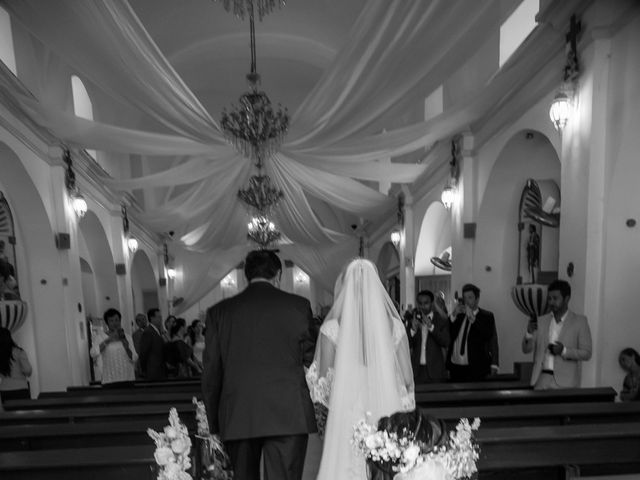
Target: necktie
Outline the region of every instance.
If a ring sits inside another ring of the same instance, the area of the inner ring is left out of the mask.
[[[463,333],[461,346],[460,351],[460,355],[465,355],[467,339],[470,321],[469,321],[468,317],[465,317],[465,325]]]

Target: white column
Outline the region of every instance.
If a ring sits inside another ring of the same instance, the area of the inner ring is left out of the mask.
[[[402,189],[404,194],[404,226],[399,247],[400,264],[399,268],[400,280],[400,304],[405,307],[410,303],[414,304],[415,296],[415,275],[414,271],[415,253],[414,225],[413,206],[413,199],[407,186],[403,185]]]

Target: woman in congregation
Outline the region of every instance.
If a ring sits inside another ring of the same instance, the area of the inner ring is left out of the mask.
[[[307,381],[319,420],[319,432],[324,431],[323,451],[317,480],[367,480],[365,459],[355,452],[351,445],[353,426],[368,415],[375,420],[398,411],[406,411],[415,409],[414,384],[406,332],[397,310],[381,282],[376,268],[372,262],[360,258],[352,261],[338,278],[334,304],[321,328],[313,361],[307,372]],[[325,429],[322,425],[328,408]]]
[[[193,348],[193,357],[198,366],[202,369],[203,354],[205,345],[204,328],[203,323],[198,319],[194,319],[190,325],[187,339],[187,343]]]
[[[135,380],[135,364],[137,360],[137,356],[134,346],[133,340],[129,334],[126,334],[121,326],[121,314],[116,308],[110,308],[104,313],[103,317],[106,327],[106,331],[98,333],[93,341],[93,345],[90,352],[92,358],[96,358],[100,357],[102,360],[102,384],[111,384],[121,382],[131,382]]]
[[[7,328],[0,327],[0,395],[3,401],[19,399],[30,399],[30,393],[28,379],[32,373],[32,367],[27,356],[26,352],[15,343],[12,338],[11,333]]]
[[[176,318],[170,332],[170,340],[165,344],[164,351],[164,357],[169,378],[186,378],[191,376],[191,370],[195,371],[199,376],[203,369],[193,360],[193,349],[186,343],[185,338],[187,332],[186,321],[182,318]]]
[[[634,348],[626,348],[619,354],[619,363],[621,367],[627,374],[624,379],[623,384],[623,388],[620,394],[620,399],[623,401],[640,401],[640,355]]]

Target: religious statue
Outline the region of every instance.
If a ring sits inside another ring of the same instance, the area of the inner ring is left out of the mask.
[[[540,237],[536,230],[535,225],[531,224],[529,226],[529,236],[526,249],[527,256],[528,270],[530,277],[530,283],[536,283],[535,273],[540,264]]]

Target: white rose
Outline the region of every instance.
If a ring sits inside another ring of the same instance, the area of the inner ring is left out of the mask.
[[[171,443],[171,449],[174,453],[179,454],[185,453],[189,449],[190,445],[183,439],[179,438],[174,440]]]
[[[175,463],[171,463],[165,466],[165,474],[167,478],[174,479],[178,478],[182,471],[183,473],[182,467]]]
[[[161,466],[167,465],[175,460],[174,455],[171,449],[167,447],[160,447],[155,450],[154,456],[156,463]]]
[[[425,479],[434,480],[453,480],[442,463],[431,459],[425,459],[425,461],[413,469],[406,473],[402,474],[397,474],[394,478],[394,480],[421,480]]]
[[[405,463],[410,464],[414,464],[420,454],[420,448],[416,445],[411,445],[404,451],[402,456]]]
[[[178,433],[176,429],[175,428],[170,426],[167,426],[164,428],[164,432],[166,436],[170,439],[174,439],[178,437]]]
[[[369,434],[365,439],[365,444],[367,448],[372,449],[376,448],[377,447],[379,443],[376,434]]]

